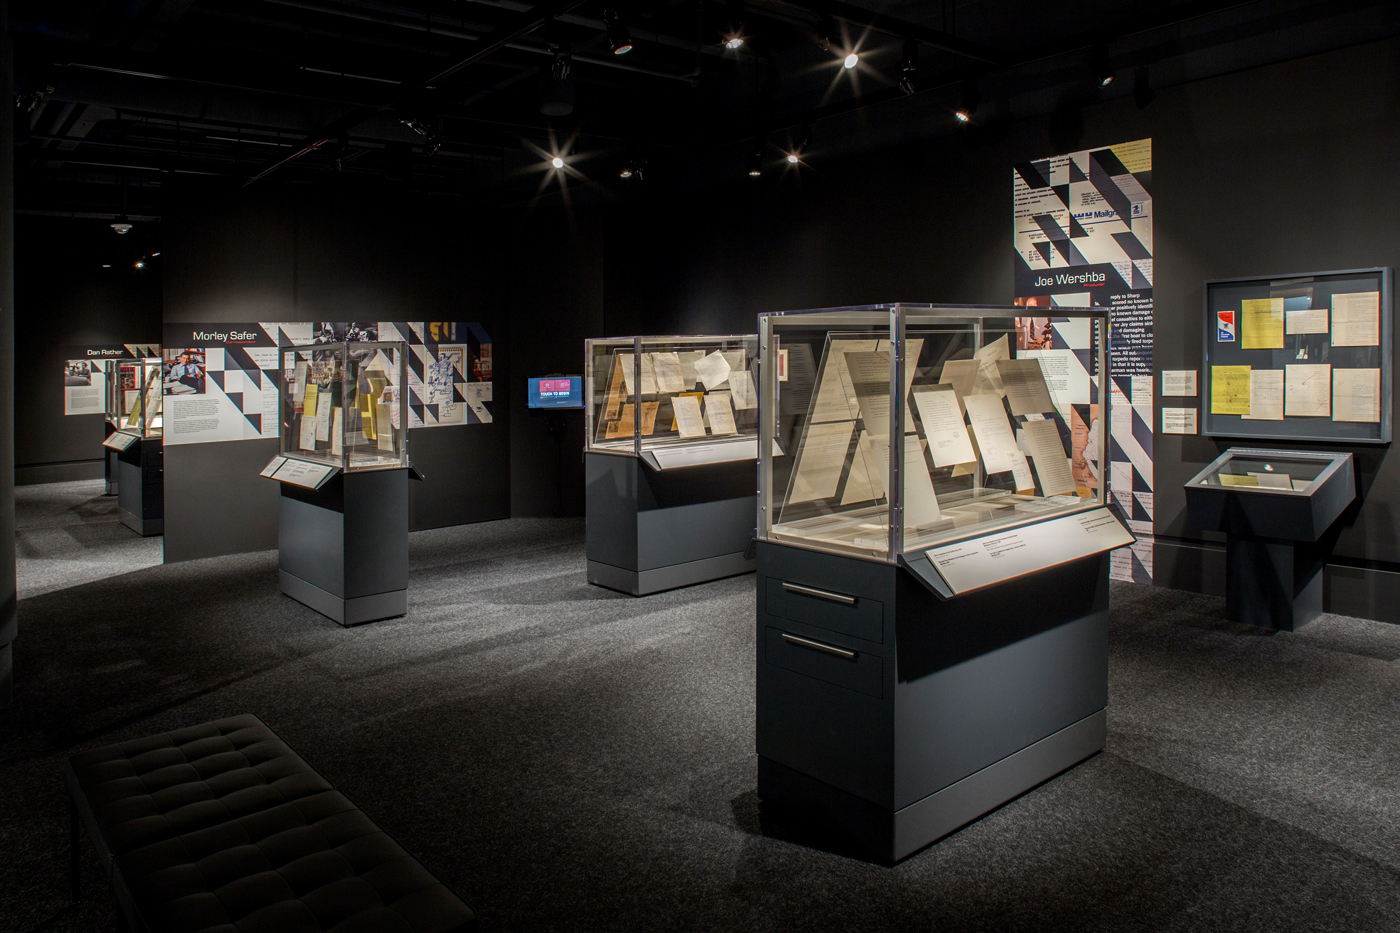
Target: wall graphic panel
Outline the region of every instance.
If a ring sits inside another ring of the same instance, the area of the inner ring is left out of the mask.
[[[1153,258],[1150,138],[1113,146],[1076,152],[1014,165],[1015,302],[1054,323],[1054,307],[1101,305],[1110,309],[1110,382],[1112,386],[1108,490],[1139,537],[1138,544],[1113,553],[1112,578],[1152,582],[1153,441]],[[1096,419],[1098,404],[1091,404],[1087,415]]]

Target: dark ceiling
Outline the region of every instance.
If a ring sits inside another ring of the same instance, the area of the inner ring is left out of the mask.
[[[17,208],[23,212],[143,218],[160,215],[162,185],[174,172],[230,186],[277,182],[400,187],[488,204],[527,199],[550,183],[546,160],[560,154],[569,166],[560,176],[611,185],[646,183],[618,177],[628,162],[653,175],[682,156],[711,152],[743,175],[757,147],[766,167],[796,147],[813,160],[872,142],[822,137],[822,121],[855,110],[919,121],[924,136],[960,130],[952,112],[973,86],[980,102],[973,124],[1043,113],[1107,96],[1134,95],[1146,107],[1157,88],[1400,33],[1400,3],[1362,0],[1261,0],[1251,3],[1088,0],[1060,3],[983,0],[820,2],[700,0],[529,3],[512,0],[11,0],[8,11],[18,59]],[[549,75],[565,55],[574,99],[571,113],[545,116],[541,101],[560,97]],[[612,54],[604,11],[616,10],[634,45],[626,55]],[[1118,80],[1101,90],[1093,77],[1107,67]],[[746,40],[736,51],[723,44],[736,33]],[[850,51],[860,54],[855,68],[842,67]]]

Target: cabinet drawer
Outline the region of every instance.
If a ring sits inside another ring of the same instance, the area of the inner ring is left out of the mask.
[[[881,601],[844,593],[833,589],[769,577],[766,581],[766,610],[769,614],[877,643],[883,643],[883,605]]]
[[[772,665],[877,698],[882,697],[882,659],[874,655],[771,627],[765,627],[765,661]]]

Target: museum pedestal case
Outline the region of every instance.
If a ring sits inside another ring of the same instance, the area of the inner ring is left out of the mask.
[[[338,473],[319,489],[310,489],[283,482],[279,507],[279,577],[280,591],[346,627],[406,614],[407,608],[408,563],[408,469]]]
[[[638,596],[754,571],[756,565],[750,548],[755,528],[755,463],[752,459],[692,466],[668,471],[656,471],[643,459],[623,454],[586,452],[586,549],[588,582]]]
[[[163,478],[163,439],[159,436],[147,437],[135,437],[123,450],[115,451],[117,458],[117,495],[120,521],[125,525],[142,536],[163,535],[164,525]],[[110,436],[115,438],[123,436],[119,432]]]
[[[756,741],[759,799],[853,841],[881,862],[898,861],[1105,748],[1110,553],[1134,540],[1106,503],[1106,311],[1056,307],[1033,319],[1017,308],[893,304],[762,315],[756,631]]]
[[[759,798],[835,830],[886,862],[898,861],[1103,749],[1107,698],[1109,558],[1104,552],[945,601],[934,594],[907,568],[760,541],[758,548],[757,723]]]
[[[638,596],[754,571],[752,542],[755,530],[758,399],[756,336],[741,336],[605,338],[586,341],[585,405],[588,428],[585,454],[588,582]]]
[[[1190,520],[1201,528],[1226,533],[1226,593],[1228,618],[1234,622],[1275,630],[1293,631],[1316,619],[1323,611],[1324,566],[1331,549],[1331,531],[1337,519],[1355,499],[1355,470],[1351,454],[1310,451],[1230,448],[1184,486]]]
[[[408,482],[416,474],[407,461],[406,347],[400,342],[351,342],[282,348],[280,395],[281,453],[265,466],[262,475],[280,483],[279,528],[280,591],[346,627],[403,615],[407,612],[409,503]]]
[[[107,448],[104,443],[104,496],[116,496],[118,492],[119,457],[117,451]],[[104,441],[117,431],[118,427],[109,420],[104,425]]]

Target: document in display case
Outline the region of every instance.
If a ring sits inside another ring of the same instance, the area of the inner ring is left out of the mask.
[[[110,372],[107,379],[106,418],[112,432],[104,442],[115,469],[113,485],[118,498],[119,516],[122,523],[144,537],[163,534],[163,386],[161,357],[109,361]]]
[[[1134,540],[1107,502],[1108,406],[1106,310],[1089,308],[1036,309],[1051,316],[1032,318],[1016,307],[891,304],[760,315],[757,736],[760,797],[844,833],[884,860],[899,860],[1103,748],[1105,732],[1109,552]]]
[[[1342,271],[1208,281],[1205,285],[1204,381],[1202,434],[1207,436],[1380,445],[1391,441],[1391,408],[1393,321],[1392,269],[1386,267]]]
[[[1327,532],[1356,497],[1355,469],[1351,453],[1250,448],[1230,448],[1183,486],[1191,522],[1206,530],[1226,532],[1226,608],[1231,621],[1277,630],[1293,631],[1313,620],[1323,611],[1323,567],[1329,552]]]
[[[279,539],[280,586],[283,593],[346,626],[402,615],[407,611],[408,459],[406,345],[400,342],[351,342],[303,345],[281,349],[280,413],[280,453],[260,473],[280,484]]]
[[[755,460],[758,450],[758,363],[756,336],[606,338],[585,341],[585,370],[588,581],[638,596],[754,570],[749,550],[754,531]]]

